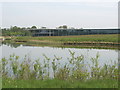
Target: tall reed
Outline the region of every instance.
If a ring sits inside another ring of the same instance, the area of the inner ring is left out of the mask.
[[[99,66],[99,54],[97,54],[95,58],[91,58],[91,63],[92,63],[89,67],[90,71],[90,73],[88,70],[86,66],[89,66],[83,62],[85,62],[84,57],[83,55],[75,56],[75,52],[73,52],[69,50],[70,54],[71,57],[67,58],[68,60],[68,62],[63,65],[63,64],[59,62],[63,61],[63,62],[65,61],[61,58],[63,57],[57,57],[55,54],[53,59],[52,59],[46,56],[45,54],[43,55],[44,57],[43,63],[40,62],[40,59],[34,61],[33,63],[29,57],[28,59],[26,55],[24,59],[20,64],[19,58],[20,58],[19,56],[11,55],[9,59],[3,58],[2,59],[2,74],[4,78],[21,79],[26,80],[33,79],[42,80],[47,79],[51,79],[50,75],[52,72],[53,78],[63,80],[72,80],[85,81],[91,79],[118,79],[118,68],[117,63],[114,63],[111,65],[104,64],[101,68],[101,66]]]

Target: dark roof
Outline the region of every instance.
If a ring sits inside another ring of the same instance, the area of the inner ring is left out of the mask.
[[[120,30],[120,29],[30,29],[30,31],[39,30]]]

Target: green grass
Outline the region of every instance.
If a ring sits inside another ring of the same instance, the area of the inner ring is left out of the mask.
[[[27,36],[17,37],[13,37],[9,40],[10,39],[5,40],[3,43],[20,44],[32,46],[45,46],[60,47],[71,47],[86,48],[86,47],[93,48],[107,48],[112,49],[110,48],[118,49],[118,46],[116,45],[112,45],[108,43],[118,43],[118,35],[120,34],[108,34],[106,35],[86,35],[70,36],[47,36],[35,37]],[[82,42],[82,44],[78,45],[69,45],[69,43],[79,43]],[[103,45],[99,44],[100,41],[101,43],[102,41]],[[91,42],[88,44],[84,43],[86,42]],[[94,42],[94,44],[91,43]],[[108,42],[107,43],[107,44],[104,43]],[[67,44],[67,45],[64,44],[68,43]]]
[[[0,90],[2,87],[2,78],[0,76]]]
[[[19,40],[26,41],[37,40],[44,41],[49,42],[47,41],[60,42],[83,42],[87,41],[92,42],[118,42],[118,34],[108,34],[106,35],[85,35],[71,36],[53,36],[39,37],[14,37],[13,40]]]
[[[80,81],[66,81],[54,79],[50,80],[17,80],[7,79],[3,79],[3,83],[2,81],[3,86],[1,87],[6,88],[118,88],[118,84],[117,80],[113,80],[111,79],[112,80],[105,79],[107,80],[96,80]]]

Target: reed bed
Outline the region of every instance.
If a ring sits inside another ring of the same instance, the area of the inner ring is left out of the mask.
[[[117,88],[118,86],[118,75],[119,77],[118,68],[118,63],[114,62],[112,65],[104,64],[103,66],[99,66],[99,54],[97,54],[95,58],[91,58],[90,60],[92,64],[88,65],[90,64],[86,65],[84,62],[84,57],[83,55],[75,56],[75,52],[73,52],[69,51],[71,56],[72,57],[66,58],[68,59],[68,63],[65,63],[64,65],[61,63],[62,57],[57,57],[55,54],[53,59],[51,59],[44,54],[44,58],[43,63],[40,63],[40,59],[34,61],[34,63],[29,57],[28,59],[26,55],[21,63],[19,60],[20,57],[13,54],[14,55],[11,55],[9,59],[3,58],[2,59],[2,70],[1,70],[3,81],[3,87],[12,87],[16,88],[21,86],[22,88],[26,87],[28,88],[32,86],[34,88],[39,86],[39,88],[41,87],[45,87],[45,85],[48,85],[48,88],[59,87],[59,88],[64,87],[64,88],[69,87],[74,87],[79,88],[86,87],[84,88],[93,87],[91,88],[98,87],[108,87],[108,89],[110,84],[111,86],[109,87],[113,88]],[[38,84],[38,86],[34,84],[32,85],[33,82],[37,84]],[[52,78],[50,75],[52,71]],[[96,86],[92,85],[95,84],[96,84]],[[90,70],[86,69],[89,68]],[[21,84],[24,83],[25,85]],[[91,83],[91,85],[88,84]],[[21,82],[23,83],[20,83]],[[76,84],[73,84],[74,83]],[[29,86],[26,86],[27,85]]]

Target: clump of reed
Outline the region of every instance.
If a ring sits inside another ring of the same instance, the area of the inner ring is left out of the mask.
[[[99,54],[97,54],[95,58],[91,58],[91,60],[90,60],[92,64],[90,65],[86,65],[84,62],[84,57],[83,55],[77,56],[75,56],[75,52],[73,52],[69,51],[71,57],[67,58],[68,60],[68,62],[63,65],[63,64],[59,62],[63,61],[63,62],[65,61],[61,58],[63,57],[57,57],[55,54],[53,59],[51,59],[44,54],[43,56],[45,57],[42,63],[41,64],[40,59],[34,61],[33,63],[29,57],[28,59],[26,55],[21,63],[19,60],[20,57],[15,55],[16,54],[11,55],[9,59],[3,58],[2,59],[2,69],[1,71],[3,78],[7,78],[27,80],[31,79],[40,80],[50,79],[55,78],[53,79],[68,80],[75,81],[73,80],[84,81],[92,79],[118,79],[118,65],[119,64],[115,63],[111,65],[104,64],[101,68],[101,66],[99,66]],[[89,66],[90,71],[88,71],[87,66]],[[52,73],[52,77],[50,75],[51,71]]]

